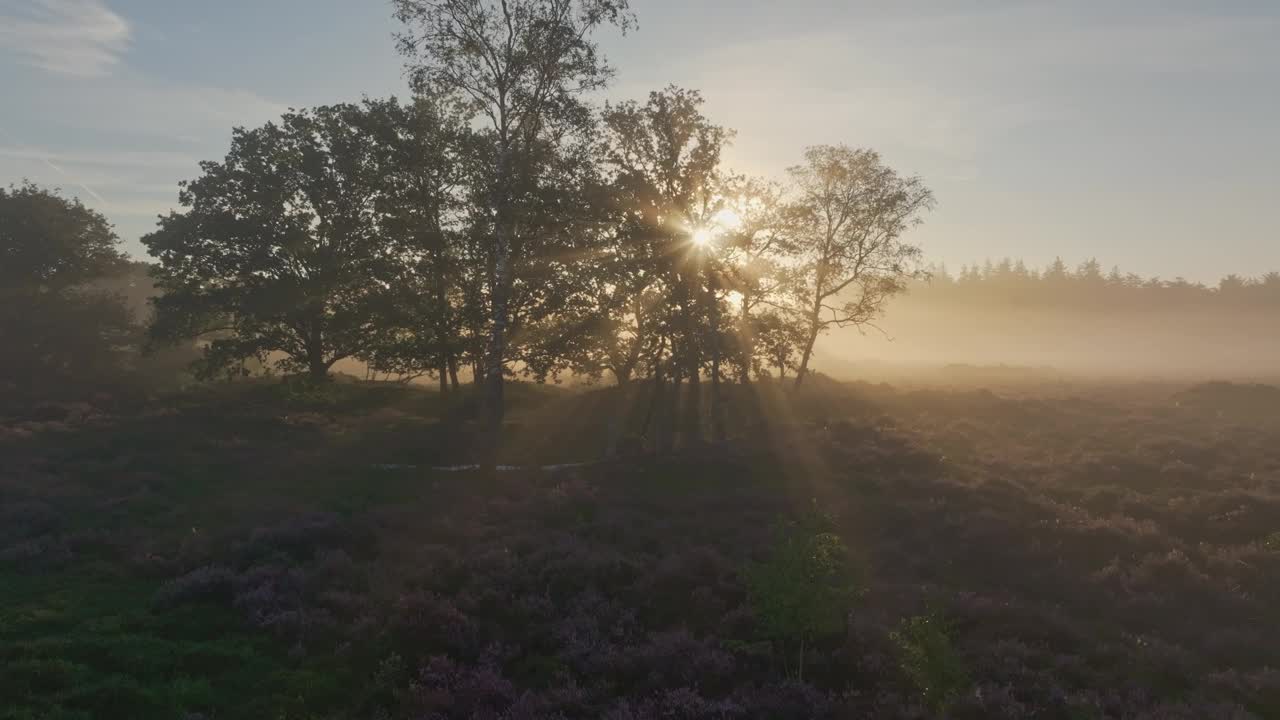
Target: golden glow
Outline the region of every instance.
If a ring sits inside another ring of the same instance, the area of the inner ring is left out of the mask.
[[[731,231],[737,230],[741,227],[742,223],[741,217],[732,208],[724,208],[717,212],[713,218],[717,226],[726,230]]]
[[[694,245],[700,248],[705,248],[710,246],[714,240],[714,235],[712,231],[706,228],[699,228],[694,231],[691,236],[691,240]]]

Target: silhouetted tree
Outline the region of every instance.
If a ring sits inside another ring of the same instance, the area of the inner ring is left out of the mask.
[[[485,361],[486,387],[486,463],[491,464],[498,447],[504,410],[503,385],[506,367],[510,296],[514,277],[513,242],[523,219],[517,212],[516,168],[531,159],[530,147],[587,125],[591,115],[580,99],[583,94],[603,87],[612,75],[589,36],[602,25],[630,25],[626,0],[394,0],[397,17],[407,28],[399,37],[400,50],[407,58],[416,86],[429,95],[459,97],[487,119],[492,162],[489,206],[493,215],[492,251],[488,254],[490,279],[489,304],[491,327]]]
[[[1218,291],[1224,295],[1229,296],[1236,296],[1244,291],[1247,286],[1246,280],[1238,275],[1234,274],[1229,274],[1221,279],[1218,286]]]
[[[352,116],[371,137],[381,180],[375,199],[381,220],[380,228],[396,261],[391,269],[394,273],[372,307],[376,315],[373,340],[356,354],[375,369],[407,379],[435,373],[442,393],[457,385],[457,367],[465,349],[465,332],[482,333],[482,327],[467,327],[465,320],[465,258],[461,235],[465,232],[468,165],[474,158],[474,138],[467,128],[465,111],[454,105],[421,98],[405,105],[393,99],[365,102],[361,112]]]
[[[0,289],[28,289],[59,290],[83,284],[120,268],[125,259],[118,249],[119,240],[106,218],[100,213],[85,207],[78,199],[67,199],[56,190],[43,189],[29,182],[0,189]]]
[[[1061,282],[1066,280],[1070,277],[1070,273],[1065,263],[1061,257],[1055,257],[1053,263],[1043,272],[1043,279],[1052,282]]]
[[[920,247],[901,241],[902,234],[921,221],[920,215],[933,206],[933,196],[918,177],[903,177],[883,164],[875,151],[827,145],[808,148],[804,164],[789,169],[799,195],[792,209],[794,233],[803,270],[802,304],[797,310],[808,332],[797,373],[796,387],[804,381],[817,337],[832,326],[862,326],[879,317],[888,298],[904,291],[909,280],[923,276]]]
[[[1094,258],[1090,258],[1079,266],[1075,277],[1080,280],[1096,287],[1102,285],[1105,281],[1102,271],[1102,265]]]
[[[656,316],[648,328],[669,339],[657,347],[670,347],[671,377],[678,390],[682,379],[688,379],[683,426],[685,441],[694,445],[701,441],[701,374],[705,341],[716,333],[703,324],[719,311],[707,290],[713,247],[693,241],[700,231],[704,233],[722,208],[718,185],[720,153],[731,134],[701,114],[702,97],[698,92],[671,87],[651,93],[646,103],[626,102],[606,108],[603,124],[607,146],[606,161],[612,172],[617,201],[625,214],[619,239],[630,248],[626,251],[651,279]]]
[[[531,148],[515,177],[516,209],[522,221],[513,238],[513,277],[509,302],[508,361],[520,365],[522,373],[542,381],[573,365],[572,348],[587,330],[572,323],[589,288],[597,285],[599,266],[591,261],[606,252],[612,230],[616,225],[594,145],[583,138],[572,142],[542,143]]]
[[[284,355],[275,363],[287,371],[305,370],[314,378],[323,378],[334,363],[368,348],[377,334],[370,305],[396,276],[397,264],[378,202],[383,192],[382,167],[372,133],[367,131],[366,111],[350,104],[287,113],[281,120],[250,131],[237,127],[224,162],[202,162],[203,176],[182,184],[178,199],[186,209],[161,218],[159,229],[142,240],[159,264],[156,275],[161,291],[150,333],[158,342],[194,337],[209,338],[200,372],[206,376],[251,357],[266,361],[270,352]]]
[[[777,307],[796,286],[795,274],[786,262],[786,257],[796,249],[788,233],[784,191],[778,184],[758,178],[734,176],[725,179],[721,184],[723,228],[722,252],[723,286],[737,295],[736,343],[739,381],[748,382],[756,350],[754,312],[761,307]]]
[[[776,370],[780,379],[786,378],[788,372],[798,369],[798,360],[804,344],[807,340],[807,334],[804,326],[795,322],[793,318],[776,311],[771,311],[753,315],[750,319],[753,329],[753,352],[752,363],[753,371],[759,376],[767,376],[769,367]]]
[[[100,381],[106,375],[120,370],[139,340],[130,310],[119,295],[93,288],[92,283],[125,270],[128,265],[117,247],[119,240],[104,215],[54,191],[26,183],[0,190],[0,348],[0,386],[8,386],[8,393],[52,396],[62,385]]]

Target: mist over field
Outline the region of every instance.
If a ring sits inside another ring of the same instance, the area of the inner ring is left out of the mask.
[[[1033,375],[1104,379],[1227,380],[1276,382],[1280,375],[1280,336],[1275,331],[1277,311],[1265,309],[1107,309],[952,303],[907,295],[892,301],[877,329],[844,330],[833,333],[818,353],[818,368],[841,379],[910,377],[913,372],[944,381],[937,371],[949,365],[1010,366],[1011,374],[1019,371]]]
[[[0,720],[1265,720],[1280,718],[1280,237],[1274,210],[1280,139],[1280,11],[1264,3],[658,0],[293,0],[169,3],[132,0],[0,0],[0,601]]]
[[[956,275],[936,267],[929,280],[917,282],[885,305],[883,316],[872,325],[835,332],[818,355],[824,371],[843,379],[909,377],[945,382],[1051,381],[1056,380],[1203,381],[1207,380],[1274,381],[1280,377],[1280,339],[1273,327],[1280,308],[1280,275],[1272,273],[1253,278],[1232,274],[1209,286],[1180,278],[1170,281],[1124,273],[1117,267],[1106,273],[1098,261],[1090,258],[1073,269],[1060,259],[1041,271],[1007,259],[997,264],[965,266]]]

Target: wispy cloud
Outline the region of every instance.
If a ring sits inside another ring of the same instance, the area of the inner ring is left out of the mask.
[[[61,176],[69,179],[100,203],[106,205],[107,201],[78,175],[67,171],[48,154],[38,149],[31,148],[20,143],[4,129],[0,127],[0,137],[17,143],[17,148],[0,148],[0,157],[9,156],[38,161]]]
[[[147,169],[170,169],[177,168],[189,170],[197,166],[197,159],[190,155],[176,152],[147,150],[129,151],[82,151],[72,152],[33,147],[25,144],[16,143],[11,145],[0,145],[0,158],[16,160],[46,159],[61,163],[91,166],[117,166]],[[12,135],[0,132],[0,137],[7,137],[12,141]]]
[[[246,89],[167,82],[129,68],[106,81],[78,83],[75,92],[32,94],[25,109],[29,115],[51,118],[61,127],[111,135],[117,139],[116,148],[126,143],[136,146],[177,148],[204,159],[220,158],[225,151],[232,127],[240,125],[252,127],[276,118],[288,109],[291,103],[275,101]],[[218,151],[216,155],[207,155],[210,150]]]
[[[127,68],[104,80],[76,83],[76,92],[39,93],[28,97],[23,109],[35,117],[52,118],[41,133],[27,128],[22,137],[16,136],[17,128],[0,127],[0,177],[25,178],[41,184],[73,187],[112,218],[121,220],[120,231],[129,249],[137,254],[136,238],[150,230],[154,217],[174,206],[179,181],[198,176],[200,159],[220,159],[225,153],[233,125],[255,126],[276,117],[288,107],[246,90],[167,83]]]
[[[1181,103],[1183,94],[1248,74],[1275,73],[1280,67],[1268,41],[1280,30],[1280,18],[1216,12],[1210,5],[1194,11],[1158,11],[1159,0],[1138,0],[1114,9],[1101,3],[963,2],[956,0],[929,0],[907,4],[847,3],[845,10],[823,10],[827,25],[758,32],[704,45],[695,44],[622,78],[614,96],[635,98],[669,78],[704,90],[711,116],[741,131],[728,159],[757,172],[777,172],[798,157],[801,142],[846,142],[880,148],[894,164],[937,180],[977,181],[992,170],[991,155],[1009,147],[1009,137],[1054,128],[1059,134],[1039,147],[1049,149],[1074,140],[1084,122],[1110,131],[1110,137],[1127,137],[1122,123],[1156,115],[1156,101],[1173,108]],[[1118,117],[1118,105],[1127,102],[1128,116]],[[1143,102],[1127,100],[1142,92]]]
[[[131,26],[124,18],[107,7],[104,0],[0,0],[0,48],[20,56],[26,63],[53,73],[82,77],[100,77],[108,74],[128,47],[131,39]]]

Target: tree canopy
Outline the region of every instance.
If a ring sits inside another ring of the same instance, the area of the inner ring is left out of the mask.
[[[723,436],[722,382],[793,373],[802,381],[818,337],[832,326],[873,323],[887,299],[921,276],[920,249],[902,238],[933,202],[921,179],[899,176],[870,149],[813,146],[784,182],[734,173],[721,163],[735,132],[707,117],[700,92],[671,85],[638,100],[592,105],[589,96],[613,77],[593,36],[608,26],[626,31],[634,22],[625,0],[395,0],[398,40],[415,93],[413,101],[375,100],[294,111],[257,129],[236,129],[225,160],[203,163],[201,176],[181,186],[182,211],[169,214],[143,242],[159,262],[154,340],[203,337],[205,376],[233,369],[250,357],[321,379],[342,358],[362,359],[373,373],[404,379],[433,375],[446,393],[468,376],[483,389],[484,462],[491,461],[501,436],[504,380],[516,374],[542,381],[567,373],[628,383],[652,379],[653,443],[694,445]]]
[[[817,337],[831,327],[860,326],[874,321],[882,312],[887,299],[906,290],[908,280],[923,277],[922,249],[901,239],[905,232],[921,221],[921,214],[933,206],[933,195],[918,177],[903,177],[882,162],[876,151],[820,144],[806,150],[804,163],[789,169],[799,195],[790,212],[803,270],[799,295],[808,331],[797,376],[797,385],[803,381]]]
[[[201,163],[202,176],[183,185],[178,199],[187,210],[162,217],[159,229],[142,240],[160,264],[156,275],[163,294],[157,300],[152,336],[161,341],[193,336],[208,338],[204,374],[213,374],[249,357],[266,360],[273,352],[281,356],[272,362],[287,370],[304,370],[319,378],[339,359],[359,355],[378,337],[375,307],[397,277],[396,216],[414,206],[387,200],[387,153],[376,131],[381,116],[394,111],[394,106],[368,103],[290,112],[279,121],[251,130],[236,128],[225,161]],[[444,159],[430,156],[414,158],[427,167]]]
[[[488,210],[492,217],[491,246],[486,254],[488,275],[488,340],[482,367],[486,379],[487,463],[496,454],[504,411],[503,385],[510,354],[508,347],[514,287],[529,264],[519,255],[524,243],[517,237],[523,227],[539,224],[541,216],[527,212],[529,199],[538,205],[540,182],[527,182],[542,175],[540,164],[570,137],[587,132],[593,117],[581,96],[605,86],[613,74],[591,36],[600,26],[613,25],[625,30],[632,23],[626,0],[394,0],[396,16],[406,27],[398,39],[416,89],[430,97],[455,99],[489,122],[481,136],[491,149],[486,163]]]
[[[474,122],[475,102],[455,92],[297,110],[257,129],[236,129],[225,161],[204,163],[202,176],[181,186],[183,211],[167,215],[143,242],[159,261],[153,340],[205,339],[204,375],[234,370],[249,357],[321,379],[340,358],[357,358],[376,372],[404,379],[433,375],[445,392],[457,388],[466,370],[493,401],[493,375],[525,374],[541,381],[567,371],[591,378],[608,374],[621,385],[640,377],[654,379],[657,434],[691,444],[703,442],[704,424],[721,436],[721,381],[794,373],[802,381],[818,336],[833,326],[869,324],[911,279],[923,277],[919,249],[901,239],[933,201],[920,179],[900,177],[872,151],[838,146],[814,146],[786,183],[735,174],[722,167],[721,156],[734,133],[705,116],[700,93],[671,85],[640,100],[608,104],[571,133],[527,135],[503,149],[492,128]],[[710,407],[704,407],[702,380],[711,382]],[[494,356],[495,328],[501,323],[501,355]]]
[[[132,313],[120,297],[93,287],[91,283],[126,270],[126,261],[118,248],[119,240],[105,216],[58,192],[28,183],[0,190],[0,347],[0,384],[9,394],[53,397],[75,385],[97,382],[122,370],[138,339]]]
[[[57,191],[40,188],[30,182],[7,188],[0,187],[0,288],[57,290],[81,284],[118,268],[124,259],[118,248],[119,240],[107,219],[99,212],[85,207],[78,198],[68,199]]]

